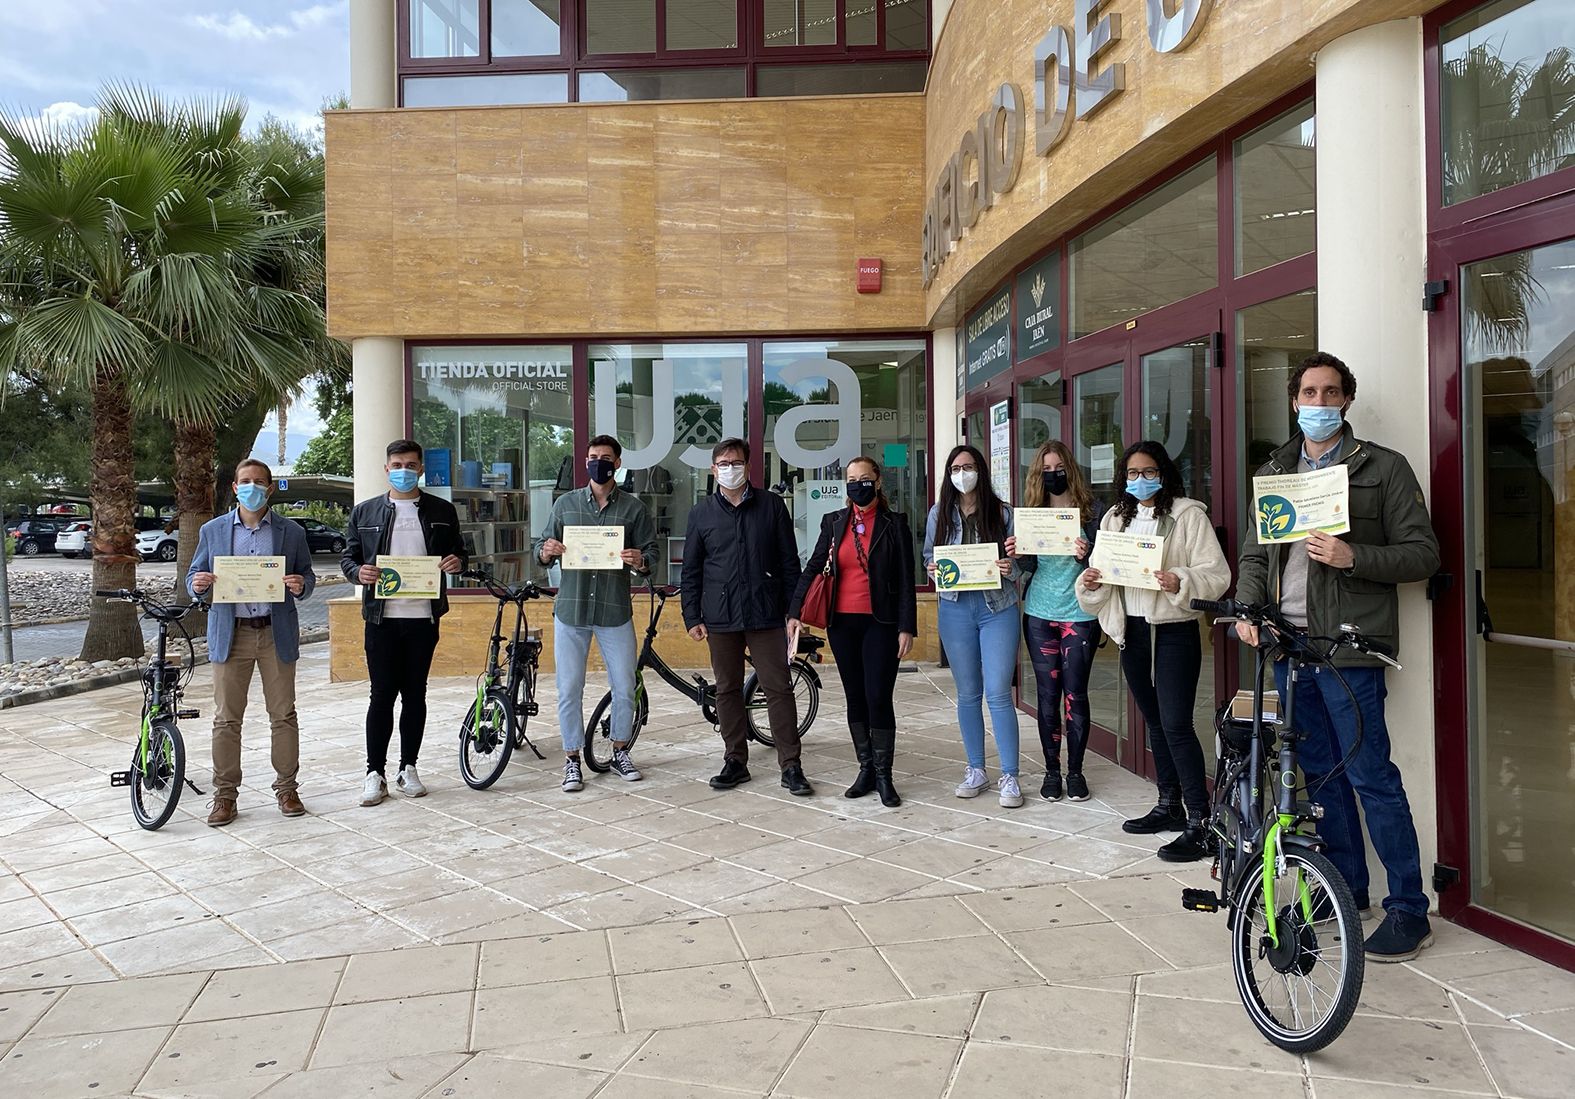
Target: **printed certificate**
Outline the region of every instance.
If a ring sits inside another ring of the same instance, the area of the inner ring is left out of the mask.
[[[566,548],[561,560],[561,567],[568,570],[592,570],[621,569],[625,567],[620,555],[624,547],[625,531],[622,525],[606,527],[604,526],[564,526],[562,540]]]
[[[210,593],[210,601],[214,603],[249,603],[266,604],[283,602],[285,598],[284,580],[286,559],[282,556],[242,556],[216,556],[213,560],[214,583]]]
[[[1014,513],[1017,554],[1075,556],[1077,541],[1083,536],[1080,511],[1075,509],[1035,508],[1017,508]]]
[[[435,599],[441,593],[442,581],[439,566],[441,558],[434,556],[411,556],[379,555],[375,562],[380,572],[374,593],[377,599]]]
[[[1164,538],[1154,535],[1138,535],[1117,531],[1101,531],[1095,541],[1090,560],[1090,566],[1100,571],[1100,582],[1122,586],[1160,590],[1160,585],[1155,574],[1162,570]]]
[[[1327,468],[1299,474],[1253,477],[1253,485],[1258,544],[1302,541],[1315,532],[1338,534],[1349,532],[1349,487],[1347,466],[1333,465]]]
[[[1001,586],[1001,576],[997,562],[998,544],[986,543],[941,546],[933,547],[936,566],[935,580],[938,591],[996,590]]]

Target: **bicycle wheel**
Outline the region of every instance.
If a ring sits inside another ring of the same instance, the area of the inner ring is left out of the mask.
[[[587,724],[582,756],[594,772],[603,773],[609,771],[613,740],[611,722],[612,693],[608,691],[595,707]],[[648,721],[648,704],[643,690],[636,690],[636,710],[633,726],[629,731],[627,745],[631,748],[637,739],[640,730]]]
[[[477,723],[477,706],[473,702],[467,709],[460,731],[460,766],[463,779],[472,789],[483,790],[495,783],[505,770],[514,746],[514,716],[508,701],[500,692],[488,691],[481,702],[479,727]]]
[[[1272,880],[1279,946],[1268,935],[1262,872],[1256,865],[1248,871],[1238,894],[1233,928],[1232,961],[1238,991],[1252,1021],[1269,1041],[1288,1052],[1303,1053],[1323,1049],[1342,1033],[1355,1011],[1363,984],[1365,956],[1360,915],[1346,881],[1324,855],[1301,847],[1283,850],[1283,866]]]
[[[793,690],[798,718],[797,728],[801,738],[806,735],[818,712],[819,702],[819,687],[814,678],[801,663],[795,661],[790,668],[790,682]],[[744,691],[747,730],[750,737],[765,746],[773,747],[775,743],[770,728],[765,694],[759,683],[757,674],[752,672],[745,684]]]
[[[537,665],[533,663],[526,663],[518,670],[522,680],[525,703],[516,712],[516,719],[514,735],[514,748],[523,749],[527,743],[526,728],[529,716],[534,706],[537,677]]]
[[[134,818],[141,827],[148,830],[157,830],[169,820],[177,807],[185,777],[185,750],[183,740],[174,721],[158,720],[151,724],[148,736],[146,766],[141,758],[140,748],[134,749],[131,767],[130,797]]]

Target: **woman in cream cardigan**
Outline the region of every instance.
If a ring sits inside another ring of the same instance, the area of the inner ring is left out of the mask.
[[[1124,822],[1125,832],[1143,834],[1180,830],[1182,835],[1159,849],[1158,856],[1165,861],[1190,862],[1208,857],[1212,849],[1204,828],[1208,807],[1204,758],[1192,720],[1202,662],[1201,615],[1191,609],[1191,599],[1217,599],[1229,588],[1231,577],[1204,504],[1185,496],[1180,471],[1161,444],[1146,440],[1127,448],[1116,470],[1116,485],[1125,489],[1105,515],[1099,529],[1163,537],[1162,569],[1155,574],[1161,591],[1104,584],[1098,568],[1083,571],[1077,589],[1080,606],[1097,615],[1102,631],[1120,646],[1122,670],[1144,719],[1158,779],[1158,804],[1147,815]]]

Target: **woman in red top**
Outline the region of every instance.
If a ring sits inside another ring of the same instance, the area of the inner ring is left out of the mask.
[[[891,778],[895,736],[894,691],[899,662],[909,653],[916,632],[915,545],[906,516],[892,511],[881,489],[881,467],[869,457],[857,457],[847,464],[848,507],[823,518],[819,539],[807,563],[789,609],[789,632],[799,628],[798,618],[811,582],[830,565],[831,615],[827,633],[846,695],[848,724],[861,770],[844,796],[855,799],[875,790],[888,808],[902,804]]]

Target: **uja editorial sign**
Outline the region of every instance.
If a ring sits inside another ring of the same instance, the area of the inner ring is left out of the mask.
[[[956,151],[941,168],[925,211],[921,257],[923,286],[928,287],[958,241],[999,198],[1013,188],[1021,167],[1027,128],[1025,97],[1016,83],[1002,82],[973,126],[963,134]],[[1074,120],[1086,120],[1115,99],[1126,88],[1126,65],[1106,61],[1109,51],[1122,37],[1122,17],[1111,10],[1114,0],[1073,0],[1073,25],[1054,24],[1034,47],[1033,138],[1036,155],[1046,156],[1065,140]],[[1195,40],[1213,5],[1213,0],[1143,0],[1150,46],[1158,53],[1176,53]]]

